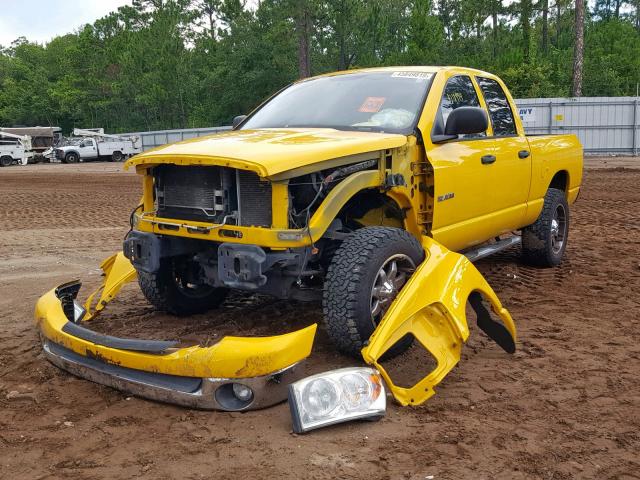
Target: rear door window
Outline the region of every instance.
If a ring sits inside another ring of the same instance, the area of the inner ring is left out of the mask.
[[[444,133],[444,127],[450,113],[457,108],[468,106],[475,107],[480,107],[480,103],[473,84],[470,77],[465,75],[453,76],[448,80],[444,90],[438,114],[437,124],[437,129],[443,131],[435,133]],[[486,136],[485,132],[479,134],[465,135],[459,136],[462,138],[469,138]]]
[[[509,136],[516,135],[516,129],[512,111],[502,88],[495,80],[481,77],[477,77],[477,81],[483,94],[486,103],[488,108],[494,134],[494,136]]]

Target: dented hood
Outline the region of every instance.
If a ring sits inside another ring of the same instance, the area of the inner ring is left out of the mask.
[[[292,128],[281,129],[238,130],[184,141],[159,147],[133,157],[125,164],[125,169],[134,166],[150,166],[163,163],[209,165],[227,166],[255,171],[263,178],[336,158],[399,147],[406,145],[407,137],[399,134],[347,131],[314,128],[308,129]]]

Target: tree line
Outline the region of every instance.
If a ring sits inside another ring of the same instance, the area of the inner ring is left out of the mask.
[[[576,0],[251,0],[133,0],[131,5],[124,6],[76,32],[54,38],[43,46],[22,37],[0,48],[0,126],[25,125],[59,125],[67,132],[76,127],[102,127],[111,132],[228,125],[235,115],[249,112],[268,96],[298,78],[336,70],[383,65],[464,65],[500,74],[517,97],[636,95],[640,78],[640,0]]]

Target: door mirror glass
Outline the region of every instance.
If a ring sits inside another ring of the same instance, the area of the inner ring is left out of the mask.
[[[233,121],[232,125],[233,129],[236,129],[247,117],[247,115],[239,115],[234,118]]]
[[[481,107],[459,107],[452,111],[447,118],[444,135],[463,135],[476,134],[485,132],[488,127],[488,118],[486,112]]]

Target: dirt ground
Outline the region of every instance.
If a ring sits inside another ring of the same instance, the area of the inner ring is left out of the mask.
[[[232,413],[195,411],[139,399],[69,375],[44,361],[32,319],[34,303],[43,292],[69,279],[82,278],[85,282],[81,296],[99,283],[99,261],[120,248],[130,211],[139,198],[139,180],[135,174],[120,172],[121,164],[95,164],[13,167],[0,170],[0,446],[0,470],[3,478],[152,479],[246,478],[533,479],[640,479],[640,335],[638,331],[640,307],[640,169],[587,169],[582,193],[572,212],[571,236],[565,262],[557,269],[533,269],[519,263],[517,249],[483,261],[478,265],[515,319],[519,332],[518,352],[510,357],[474,328],[460,365],[444,380],[433,398],[419,408],[402,408],[391,402],[386,417],[377,423],[348,423],[300,436],[292,434],[287,404],[256,412]],[[235,295],[220,311],[183,320],[153,313],[133,285],[96,324],[95,328],[144,337],[212,341],[229,332],[246,335],[289,330],[321,320],[320,306]],[[311,373],[354,363],[332,352],[324,332],[319,332],[309,366]],[[408,355],[399,362],[409,371],[421,369]]]

